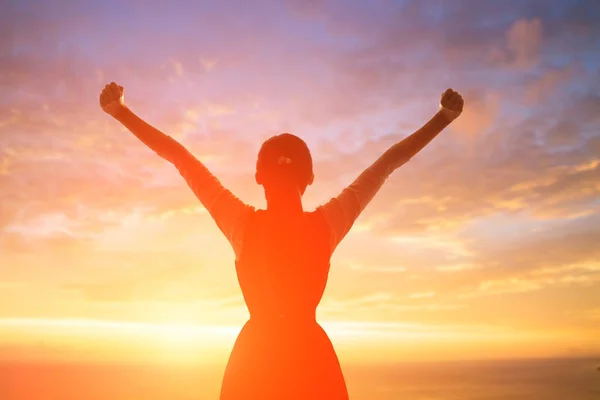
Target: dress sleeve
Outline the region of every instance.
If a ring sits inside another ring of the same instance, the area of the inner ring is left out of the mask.
[[[221,184],[219,180],[195,157],[181,145],[176,154],[171,154],[173,163],[194,193],[214,220],[219,228],[231,244],[237,257],[240,253],[247,217],[254,211],[254,207],[245,204]]]
[[[330,231],[330,237],[331,251],[332,253],[350,230],[356,220],[380,189],[391,173],[397,168],[409,161],[409,157],[403,157],[397,152],[390,152],[388,151],[364,171],[348,186],[336,197],[332,198],[329,202],[317,208],[321,212],[329,227]]]
[[[246,205],[237,198],[228,190],[224,188],[221,184],[200,161],[189,152],[185,147],[170,136],[162,132],[146,122],[126,107],[122,107],[115,117],[141,141],[152,150],[177,168],[197,197],[205,207],[216,223],[232,245],[237,257],[240,249],[246,215],[253,211],[252,207]]]

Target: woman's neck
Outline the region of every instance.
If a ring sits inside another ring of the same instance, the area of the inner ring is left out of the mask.
[[[265,190],[265,194],[267,203],[267,210],[282,214],[282,215],[297,214],[303,213],[302,196],[300,192],[295,190],[285,191],[269,191]]]

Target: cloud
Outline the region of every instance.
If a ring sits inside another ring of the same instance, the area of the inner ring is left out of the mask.
[[[218,59],[212,58],[207,59],[203,58],[201,58],[200,61],[205,70],[208,72],[212,70],[216,67],[218,63]]]
[[[513,23],[506,33],[506,41],[504,49],[493,49],[489,56],[491,60],[517,68],[522,69],[530,68],[536,65],[539,61],[538,59],[543,37],[543,29],[542,22],[538,17],[530,20],[524,19],[518,20]]]
[[[215,309],[244,308],[243,299],[240,292],[235,289],[235,284],[215,286],[211,289],[210,282],[215,280],[211,275],[218,271],[217,267],[210,265],[206,259],[200,260],[182,252],[175,255],[171,252],[156,253],[151,260],[145,259],[143,268],[123,268],[113,271],[112,276],[107,275],[102,279],[67,279],[62,281],[59,286],[62,291],[74,293],[87,301],[105,303],[121,303],[123,307],[128,307],[127,303],[136,304],[150,303],[175,305],[182,304],[188,304],[195,309],[219,311]],[[189,285],[191,281],[203,282],[203,288],[200,292],[197,288]],[[124,252],[116,255],[131,260],[135,263],[141,262]]]
[[[456,120],[456,124],[452,125],[452,129],[471,135],[481,135],[491,128],[500,110],[501,100],[500,94],[489,91],[484,92],[480,91],[473,91],[462,94],[467,106],[460,118]]]
[[[599,267],[596,267],[590,271],[586,268],[580,268],[568,266],[562,270],[574,270],[575,273],[555,273],[551,274],[547,273],[541,276],[535,273],[527,274],[521,278],[512,278],[492,280],[486,280],[480,283],[476,292],[466,294],[460,297],[474,297],[486,295],[501,295],[536,291],[549,288],[555,286],[583,286],[581,285],[596,286],[600,281]]]
[[[117,283],[103,284],[99,283],[91,284],[67,284],[63,286],[63,289],[70,291],[74,291],[83,293],[86,300],[93,301],[115,301],[122,302],[126,301],[139,300],[140,298],[136,292],[135,287],[129,281],[124,283]]]
[[[182,77],[184,73],[182,64],[178,61],[174,61],[173,65],[175,70],[175,72],[178,76]]]
[[[460,304],[428,303],[411,304],[390,293],[382,292],[378,292],[365,296],[340,299],[336,299],[331,297],[326,298],[320,306],[318,310],[326,315],[332,315],[347,308],[351,308],[359,313],[364,312],[378,313],[382,311],[397,313],[400,315],[404,313],[408,314],[422,312],[443,312],[462,309],[467,306]],[[420,293],[415,298],[414,294],[408,297],[412,300],[418,300],[434,297],[429,293]]]
[[[335,254],[327,296],[331,316],[354,304],[360,317],[452,319],[467,315],[494,320],[478,308],[502,292],[507,299],[565,289],[576,291],[597,287],[597,270],[583,267],[597,258],[598,225],[600,104],[597,61],[589,56],[598,35],[598,5],[594,2],[549,3],[541,1],[478,2],[459,0],[440,5],[429,2],[286,2],[273,6],[272,2],[239,3],[238,14],[218,4],[209,12],[180,14],[161,2],[128,5],[128,12],[113,16],[107,6],[72,5],[56,15],[46,3],[37,11],[10,5],[0,18],[0,85],[4,94],[0,100],[0,264],[17,266],[0,274],[13,282],[31,282],[56,297],[56,309],[77,313],[120,308],[134,314],[141,311],[131,304],[193,304],[196,312],[238,292],[230,247],[174,168],[166,163],[98,108],[98,93],[106,82],[114,80],[126,86],[126,101],[136,113],[186,145],[237,195],[254,205],[265,205],[262,189],[253,182],[254,165],[260,144],[270,135],[289,130],[305,138],[314,153],[316,181],[306,194],[307,210],[337,194],[390,146],[420,127],[436,111],[440,93],[449,86],[462,92],[467,105],[461,118],[410,162],[392,175]],[[239,316],[240,302],[222,309]],[[148,28],[159,14],[162,29]],[[81,308],[70,308],[66,299],[76,299]],[[121,24],[130,12],[140,17]],[[30,303],[31,310],[46,308]],[[107,22],[117,28],[106,31]]]
[[[600,308],[595,308],[597,309],[584,310],[579,313],[583,318],[595,321],[599,321],[600,319]]]
[[[421,292],[419,293],[413,293],[408,296],[409,298],[413,299],[417,299],[430,298],[435,296],[435,292]]]
[[[10,159],[7,157],[0,159],[0,176],[5,176],[9,174],[10,163],[11,163]]]
[[[550,69],[544,72],[538,79],[531,82],[525,91],[525,97],[528,104],[547,104],[549,100],[553,100],[552,97],[556,97],[556,93],[560,89],[561,85],[565,85],[578,75],[584,73],[579,65],[568,65],[567,67],[559,69]],[[556,99],[563,103],[565,99]]]
[[[509,271],[528,271],[538,268],[560,267],[577,263],[586,263],[597,259],[600,251],[595,244],[597,238],[600,232],[593,224],[599,220],[597,216],[590,219],[583,218],[560,224],[555,224],[552,228],[535,235],[529,235],[520,237],[515,241],[492,247],[487,244],[485,256],[490,260],[500,260],[500,255],[507,268],[495,270],[497,274],[509,273]],[[496,265],[499,261],[493,261]],[[494,270],[488,273],[493,274]]]
[[[595,244],[600,233],[584,218],[561,224],[553,224],[549,229],[534,233],[514,235],[512,239],[493,242],[481,238],[476,242],[472,242],[471,249],[476,255],[471,259],[472,265],[468,268],[461,268],[439,271],[444,274],[443,281],[438,281],[434,276],[428,275],[433,280],[432,287],[436,292],[453,293],[463,298],[503,294],[512,294],[546,290],[563,287],[596,287],[600,282],[600,276],[597,261],[600,254]]]
[[[453,139],[452,134],[445,132],[420,154],[390,177],[371,207],[385,212],[386,218],[381,220],[368,209],[361,222],[382,233],[422,232],[435,227],[446,226],[452,231],[468,221],[502,212],[513,213],[526,211],[538,216],[568,217],[588,210],[599,194],[595,184],[599,172],[591,145],[595,136],[585,140],[584,131],[569,131],[571,147],[558,151],[538,140],[556,141],[558,126],[581,126],[586,123],[574,108],[553,117],[558,124],[545,128],[541,114],[512,127],[504,122],[492,127],[490,132],[479,137],[468,147]],[[341,156],[330,164],[348,167],[359,163],[365,166],[383,152],[393,136],[389,135],[370,143],[363,145],[357,153]],[[578,102],[583,110],[590,100],[586,98],[579,98]],[[370,218],[377,222],[370,225]]]

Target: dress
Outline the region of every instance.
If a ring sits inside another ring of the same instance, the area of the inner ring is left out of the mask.
[[[236,257],[236,270],[240,286],[250,314],[235,343],[224,375],[220,400],[281,399],[347,399],[348,395],[340,365],[331,342],[324,331],[315,320],[315,313],[326,285],[331,255],[364,209],[394,170],[409,160],[402,146],[393,146],[365,170],[337,196],[311,212],[305,212],[298,216],[276,216],[266,210],[258,210],[244,203],[223,186],[211,172],[183,146],[169,136],[157,131],[145,143],[175,166],[231,244]]]
[[[332,344],[325,332],[315,320],[315,313],[326,285],[330,259],[329,231],[326,223],[319,212],[304,213],[297,218],[284,220],[266,211],[257,210],[248,218],[240,257],[236,263],[237,276],[251,317],[238,336],[225,371],[221,393],[221,400],[262,399],[349,399],[341,368]]]

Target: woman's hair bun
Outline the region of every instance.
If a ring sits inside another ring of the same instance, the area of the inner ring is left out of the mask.
[[[285,182],[292,182],[302,189],[305,189],[307,185],[311,182],[313,174],[313,168],[312,157],[307,145],[302,139],[289,133],[284,133],[270,138],[263,143],[259,152],[257,162],[257,174],[261,176],[263,184],[279,184]]]

